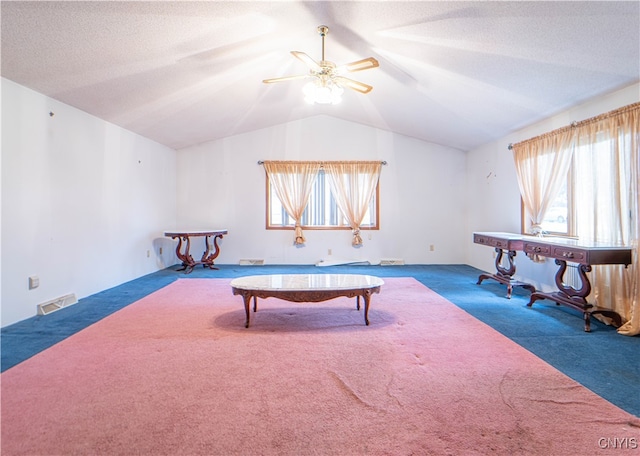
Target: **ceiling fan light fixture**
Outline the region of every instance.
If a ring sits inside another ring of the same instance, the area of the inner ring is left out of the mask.
[[[323,81],[319,79],[306,84],[303,88],[303,92],[305,95],[305,101],[310,104],[337,104],[341,102],[344,89],[330,80]]]
[[[341,97],[345,87],[364,94],[369,93],[373,88],[373,86],[342,76],[346,73],[350,73],[378,67],[379,63],[375,58],[370,57],[346,64],[339,67],[333,62],[325,59],[325,38],[329,31],[327,26],[322,25],[316,28],[322,39],[322,58],[318,63],[302,51],[291,51],[291,54],[305,64],[310,71],[306,74],[266,79],[262,82],[268,84],[278,82],[306,78],[314,79],[303,87],[306,102],[313,104],[336,104],[341,102]]]

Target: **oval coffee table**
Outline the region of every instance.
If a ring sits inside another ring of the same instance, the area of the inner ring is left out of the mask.
[[[236,278],[231,281],[232,290],[234,295],[239,295],[243,297],[246,316],[245,328],[249,328],[250,318],[250,302],[253,297],[253,311],[257,312],[257,298],[264,298],[273,297],[292,302],[319,302],[341,297],[356,297],[357,310],[360,309],[360,296],[364,301],[364,316],[365,324],[369,325],[368,314],[371,295],[380,292],[380,288],[385,282],[381,279],[375,276],[352,274],[274,274],[270,275],[258,275]]]

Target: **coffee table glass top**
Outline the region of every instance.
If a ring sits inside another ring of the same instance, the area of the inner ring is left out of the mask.
[[[342,290],[363,289],[378,287],[383,285],[384,281],[377,277],[367,275],[347,274],[275,274],[271,275],[258,275],[241,277],[232,280],[230,285],[236,289],[257,290],[281,290],[286,291],[323,290]]]

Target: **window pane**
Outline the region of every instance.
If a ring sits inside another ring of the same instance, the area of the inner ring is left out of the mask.
[[[569,212],[567,192],[567,181],[565,181],[564,185],[557,196],[548,209],[541,224],[543,230],[548,233],[561,234],[568,234],[568,216]]]

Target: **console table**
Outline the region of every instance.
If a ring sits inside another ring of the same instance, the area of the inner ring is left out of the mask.
[[[257,312],[257,298],[273,297],[292,302],[320,302],[339,297],[356,297],[357,310],[360,310],[360,297],[364,298],[364,316],[365,324],[369,325],[368,314],[371,295],[379,292],[384,282],[381,278],[366,275],[348,274],[275,274],[271,275],[248,276],[233,279],[230,284],[234,295],[242,295],[246,316],[245,328],[249,328],[250,318],[250,302],[253,298],[253,311]]]
[[[530,284],[513,279],[516,271],[515,261],[516,251],[523,249],[523,241],[522,236],[510,233],[496,232],[476,232],[474,235],[474,243],[494,247],[497,254],[495,261],[495,265],[497,272],[493,274],[484,273],[479,275],[477,285],[481,284],[484,279],[492,279],[507,286],[507,298],[510,299],[512,294],[512,290],[514,286],[519,286],[535,293],[535,287]],[[503,254],[507,251],[508,268],[502,265]]]
[[[228,233],[227,230],[194,230],[192,231],[185,231],[165,232],[164,235],[173,239],[178,239],[178,244],[176,248],[176,255],[182,262],[182,268],[178,269],[186,274],[190,273],[197,264],[201,264],[205,267],[212,269],[218,269],[214,267],[214,261],[218,256],[220,252],[218,244],[218,240]],[[205,237],[205,249],[200,261],[195,261],[190,253],[190,249],[191,237]],[[213,238],[213,252],[211,252],[211,246],[209,242],[209,238]],[[184,250],[182,249],[184,241]]]
[[[583,312],[585,332],[590,332],[590,316],[594,314],[601,314],[612,319],[618,327],[622,324],[620,315],[612,310],[595,306],[587,302],[586,298],[591,293],[591,284],[587,275],[592,269],[592,265],[615,264],[630,265],[632,258],[632,249],[628,247],[618,247],[597,243],[588,243],[570,239],[523,236],[523,250],[528,254],[533,254],[553,258],[559,268],[555,276],[555,283],[559,291],[551,293],[533,292],[527,305],[531,306],[535,301],[541,299],[549,299],[559,304],[565,305]],[[580,284],[578,288],[565,284],[564,275],[567,268],[567,261],[578,264],[577,268]]]

